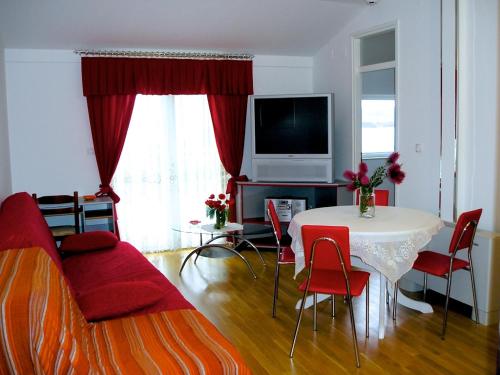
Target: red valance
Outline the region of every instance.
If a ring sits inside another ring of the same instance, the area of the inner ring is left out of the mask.
[[[253,95],[253,85],[252,62],[244,60],[204,60],[180,59],[128,58],[82,57],[82,72],[83,92],[85,96],[148,94],[152,95],[172,95],[195,94],[218,95]]]

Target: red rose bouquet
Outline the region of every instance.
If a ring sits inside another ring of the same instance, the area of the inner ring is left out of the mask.
[[[206,212],[207,216],[211,219],[216,218],[216,222],[214,226],[215,229],[220,229],[225,226],[228,216],[229,198],[224,194],[219,194],[216,199],[215,194],[211,194],[205,202],[206,208]]]

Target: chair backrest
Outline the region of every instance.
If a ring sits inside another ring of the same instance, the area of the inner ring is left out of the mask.
[[[331,226],[305,225],[302,228],[302,239],[303,243],[306,267],[310,266],[314,240],[321,238],[333,239],[339,248],[342,260],[339,257],[335,244],[329,241],[320,241],[316,243],[312,269],[318,269],[342,271],[342,267],[341,262],[343,262],[347,272],[351,271],[349,234],[349,228],[342,226]]]
[[[480,218],[482,213],[482,209],[478,209],[466,212],[461,214],[456,224],[450,243],[449,252],[452,253],[458,250],[466,248],[471,248],[472,243],[474,239],[476,229]]]
[[[375,205],[378,206],[388,206],[389,204],[389,190],[383,189],[374,189],[375,197]],[[359,205],[359,198],[360,192],[358,188],[356,191],[356,205]]]
[[[71,195],[60,195],[37,197],[37,194],[32,194],[33,199],[40,205],[44,207],[39,209],[44,216],[55,215],[72,215],[74,220],[75,233],[80,233],[80,213],[82,209],[79,204],[78,199],[78,193],[76,190],[71,197]],[[53,207],[49,206],[53,205]]]
[[[278,242],[281,241],[282,235],[281,223],[280,222],[274,205],[272,200],[269,200],[268,207],[268,215],[270,219]]]

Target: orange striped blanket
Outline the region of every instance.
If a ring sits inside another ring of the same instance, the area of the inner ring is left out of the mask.
[[[87,323],[73,298],[64,278],[45,251],[40,248],[6,250],[0,253],[0,374],[218,374],[247,374],[251,373],[236,350],[202,314],[194,310],[177,310],[124,318],[96,323]]]

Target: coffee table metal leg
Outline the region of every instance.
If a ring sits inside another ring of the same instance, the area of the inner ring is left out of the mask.
[[[226,238],[230,237],[233,239],[233,243],[235,239],[239,240],[241,242],[237,245],[239,246],[241,243],[245,243],[251,247],[258,255],[263,265],[266,266],[266,264],[260,252],[252,242],[251,242],[247,239],[239,235],[229,234],[224,234],[214,237],[205,243],[205,245],[209,244],[214,241],[221,238]],[[239,252],[234,249],[236,253],[240,254],[239,253]]]
[[[212,248],[215,247],[223,249],[232,252],[245,262],[245,263],[255,280],[257,277],[252,267],[245,257],[244,257],[238,252],[232,249],[219,244],[207,244],[202,246],[201,246],[193,250],[187,255],[182,264],[179,273],[180,276],[181,274],[183,269],[189,258],[195,254],[199,254],[200,253],[204,250],[208,248]]]
[[[201,250],[199,250],[198,249],[197,254],[195,258],[194,263],[196,264],[198,258],[200,254]],[[202,246],[201,244],[200,246]]]
[[[258,255],[263,265],[266,266],[266,264],[260,252],[253,243],[246,239],[242,239],[242,242],[244,242],[248,244],[248,245],[254,249],[254,250]]]

